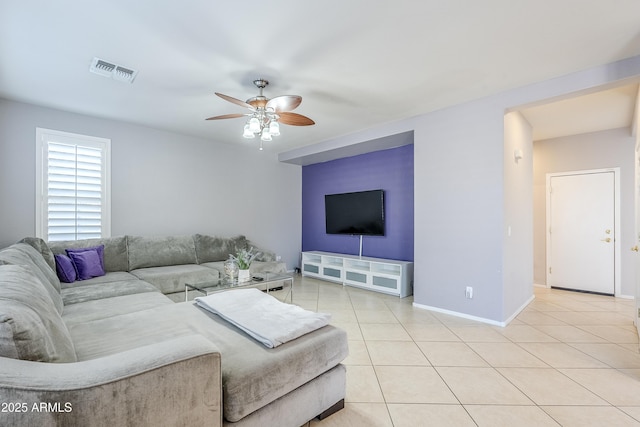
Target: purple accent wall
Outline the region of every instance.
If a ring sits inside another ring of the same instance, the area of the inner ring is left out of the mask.
[[[385,236],[364,236],[362,256],[366,256],[400,260],[413,261],[414,237],[414,155],[413,144],[394,148],[302,167],[302,251],[315,250],[357,255],[359,250],[359,236],[337,235],[326,234],[324,196],[330,194],[380,189],[385,190]]]

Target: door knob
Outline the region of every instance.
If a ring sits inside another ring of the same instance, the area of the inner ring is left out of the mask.
[[[611,238],[604,238],[606,239],[601,239],[601,241],[609,243],[610,241],[611,243]]]
[[[637,252],[639,251],[639,248],[637,244],[636,246],[632,247],[631,250]]]

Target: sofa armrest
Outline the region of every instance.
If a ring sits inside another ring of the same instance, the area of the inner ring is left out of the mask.
[[[222,426],[221,356],[214,344],[200,335],[190,335],[91,360],[71,363],[43,363],[4,358],[0,358],[0,406],[0,425],[134,425],[138,426],[165,425],[185,425]]]

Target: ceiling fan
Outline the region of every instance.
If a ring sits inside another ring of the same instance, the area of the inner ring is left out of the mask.
[[[295,95],[285,95],[276,97],[271,99],[267,98],[263,95],[263,89],[270,83],[264,79],[257,79],[252,82],[259,90],[259,95],[244,101],[216,92],[216,95],[225,100],[235,104],[249,109],[250,113],[238,113],[221,115],[207,118],[206,120],[215,120],[235,118],[248,117],[244,130],[243,136],[246,138],[254,138],[258,134],[263,142],[272,140],[272,136],[276,136],[280,134],[279,127],[279,123],[296,126],[306,126],[316,124],[313,120],[305,116],[291,112],[299,106],[302,101],[302,97]],[[262,141],[259,149],[262,149]]]

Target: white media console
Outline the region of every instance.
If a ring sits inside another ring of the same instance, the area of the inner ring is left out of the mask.
[[[302,275],[362,288],[398,296],[402,298],[413,294],[413,262],[384,259],[315,251],[309,252],[302,252],[302,265],[301,269]]]

